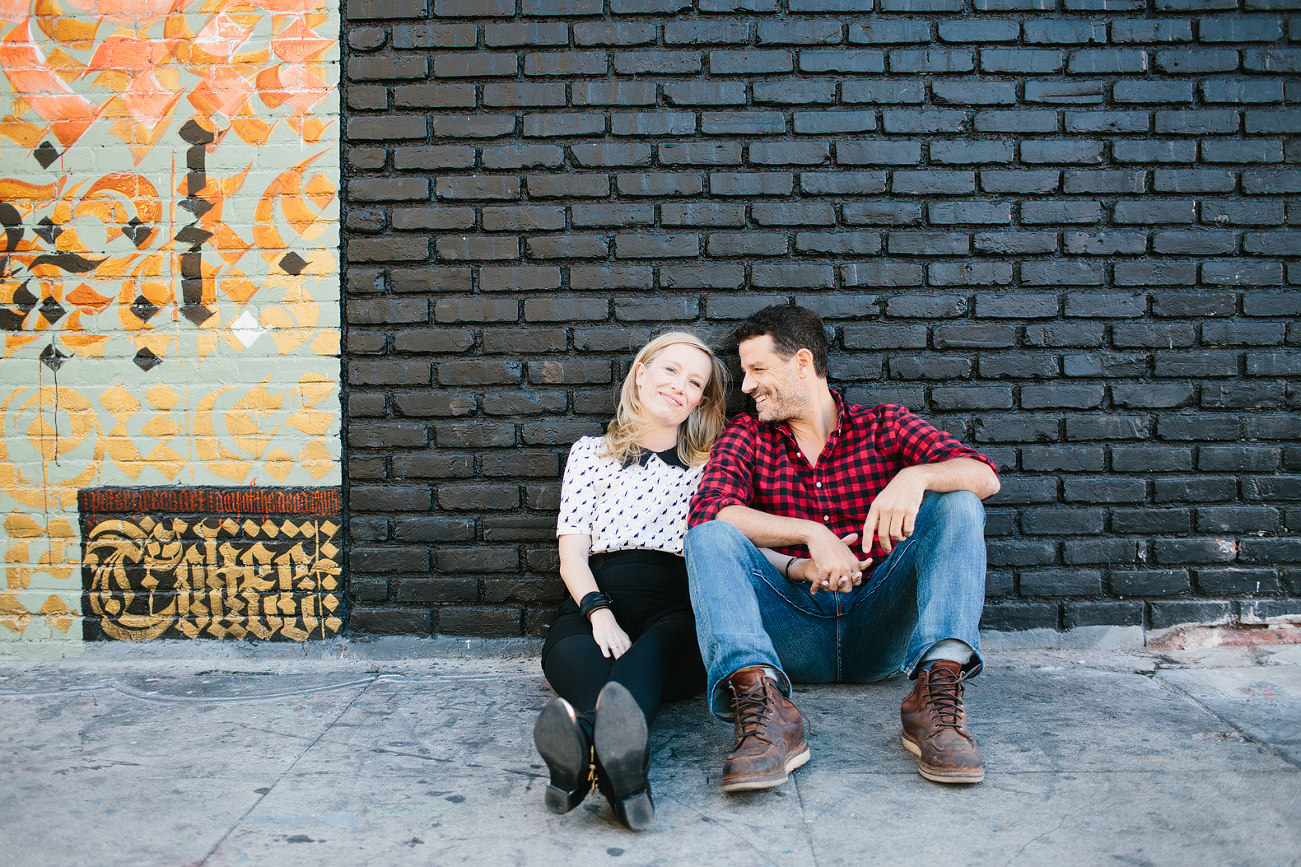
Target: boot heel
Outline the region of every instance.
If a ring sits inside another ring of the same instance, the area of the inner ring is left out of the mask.
[[[584,800],[591,787],[591,751],[579,727],[575,710],[566,700],[557,698],[549,703],[538,717],[534,731],[535,746],[547,765],[550,776],[550,783],[544,794],[544,803],[551,812],[561,814],[569,812]]]
[[[648,829],[653,822],[654,808],[647,773],[649,762],[648,735],[645,717],[632,695],[621,683],[609,682],[603,688],[597,701],[594,741],[599,780],[617,818],[628,828],[635,831]]]

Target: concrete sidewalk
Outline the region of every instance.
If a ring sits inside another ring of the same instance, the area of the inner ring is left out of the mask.
[[[531,744],[532,721],[551,695],[533,654],[452,655],[456,642],[393,642],[247,647],[205,642],[94,646],[80,660],[0,660],[0,698],[5,754],[0,770],[0,862],[8,865],[459,864],[660,864],[1259,865],[1301,864],[1301,646],[1182,651],[988,650],[986,670],[968,689],[968,707],[987,760],[987,780],[975,787],[944,787],[923,780],[899,741],[898,709],[906,684],[798,687],[796,699],[811,721],[813,759],[780,789],[731,797],[718,791],[718,772],[732,733],[697,701],[667,707],[652,730],[656,826],[640,835],[619,828],[599,794],[567,816],[553,816],[541,805],[546,774]]]

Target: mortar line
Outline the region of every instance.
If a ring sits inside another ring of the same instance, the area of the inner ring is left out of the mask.
[[[321,732],[311,743],[306,746],[294,760],[254,802],[246,811],[237,818],[201,859],[195,862],[191,867],[203,867],[211,857],[230,835],[260,804],[274,789],[276,785],[290,774],[301,760],[333,727],[370,688],[379,679],[377,675],[362,688]]]
[[[1199,700],[1193,695],[1180,687],[1160,677],[1158,668],[1155,679],[1172,692],[1184,698],[1213,717],[1234,730],[1246,741],[1263,748],[1287,764],[1301,770],[1301,763],[1267,742],[1252,735],[1240,726],[1211,708]]]

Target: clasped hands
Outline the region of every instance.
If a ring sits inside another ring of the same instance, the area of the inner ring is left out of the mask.
[[[820,590],[848,592],[861,584],[863,574],[872,563],[872,559],[858,560],[850,547],[860,537],[857,532],[838,538],[827,527],[819,525],[820,529],[806,542],[811,558],[799,561],[798,568],[791,567],[790,578],[810,582],[810,593],[815,594]],[[888,555],[896,544],[912,534],[926,488],[921,478],[905,469],[899,472],[873,500],[865,520],[862,535],[864,551],[870,551],[874,537]]]

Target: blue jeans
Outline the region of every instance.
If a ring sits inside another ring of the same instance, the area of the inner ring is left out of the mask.
[[[712,711],[724,719],[731,712],[725,682],[732,672],[760,664],[777,670],[782,691],[789,692],[790,682],[870,682],[906,672],[912,676],[926,651],[943,639],[960,639],[977,652],[966,668],[973,676],[980,668],[978,625],[983,605],[986,562],[983,505],[973,493],[963,491],[925,496],[912,535],[903,541],[853,591],[809,593],[809,584],[786,579],[742,533],[729,523],[717,520],[698,525],[686,535],[685,554],[699,642],[708,677],[708,694]]]

